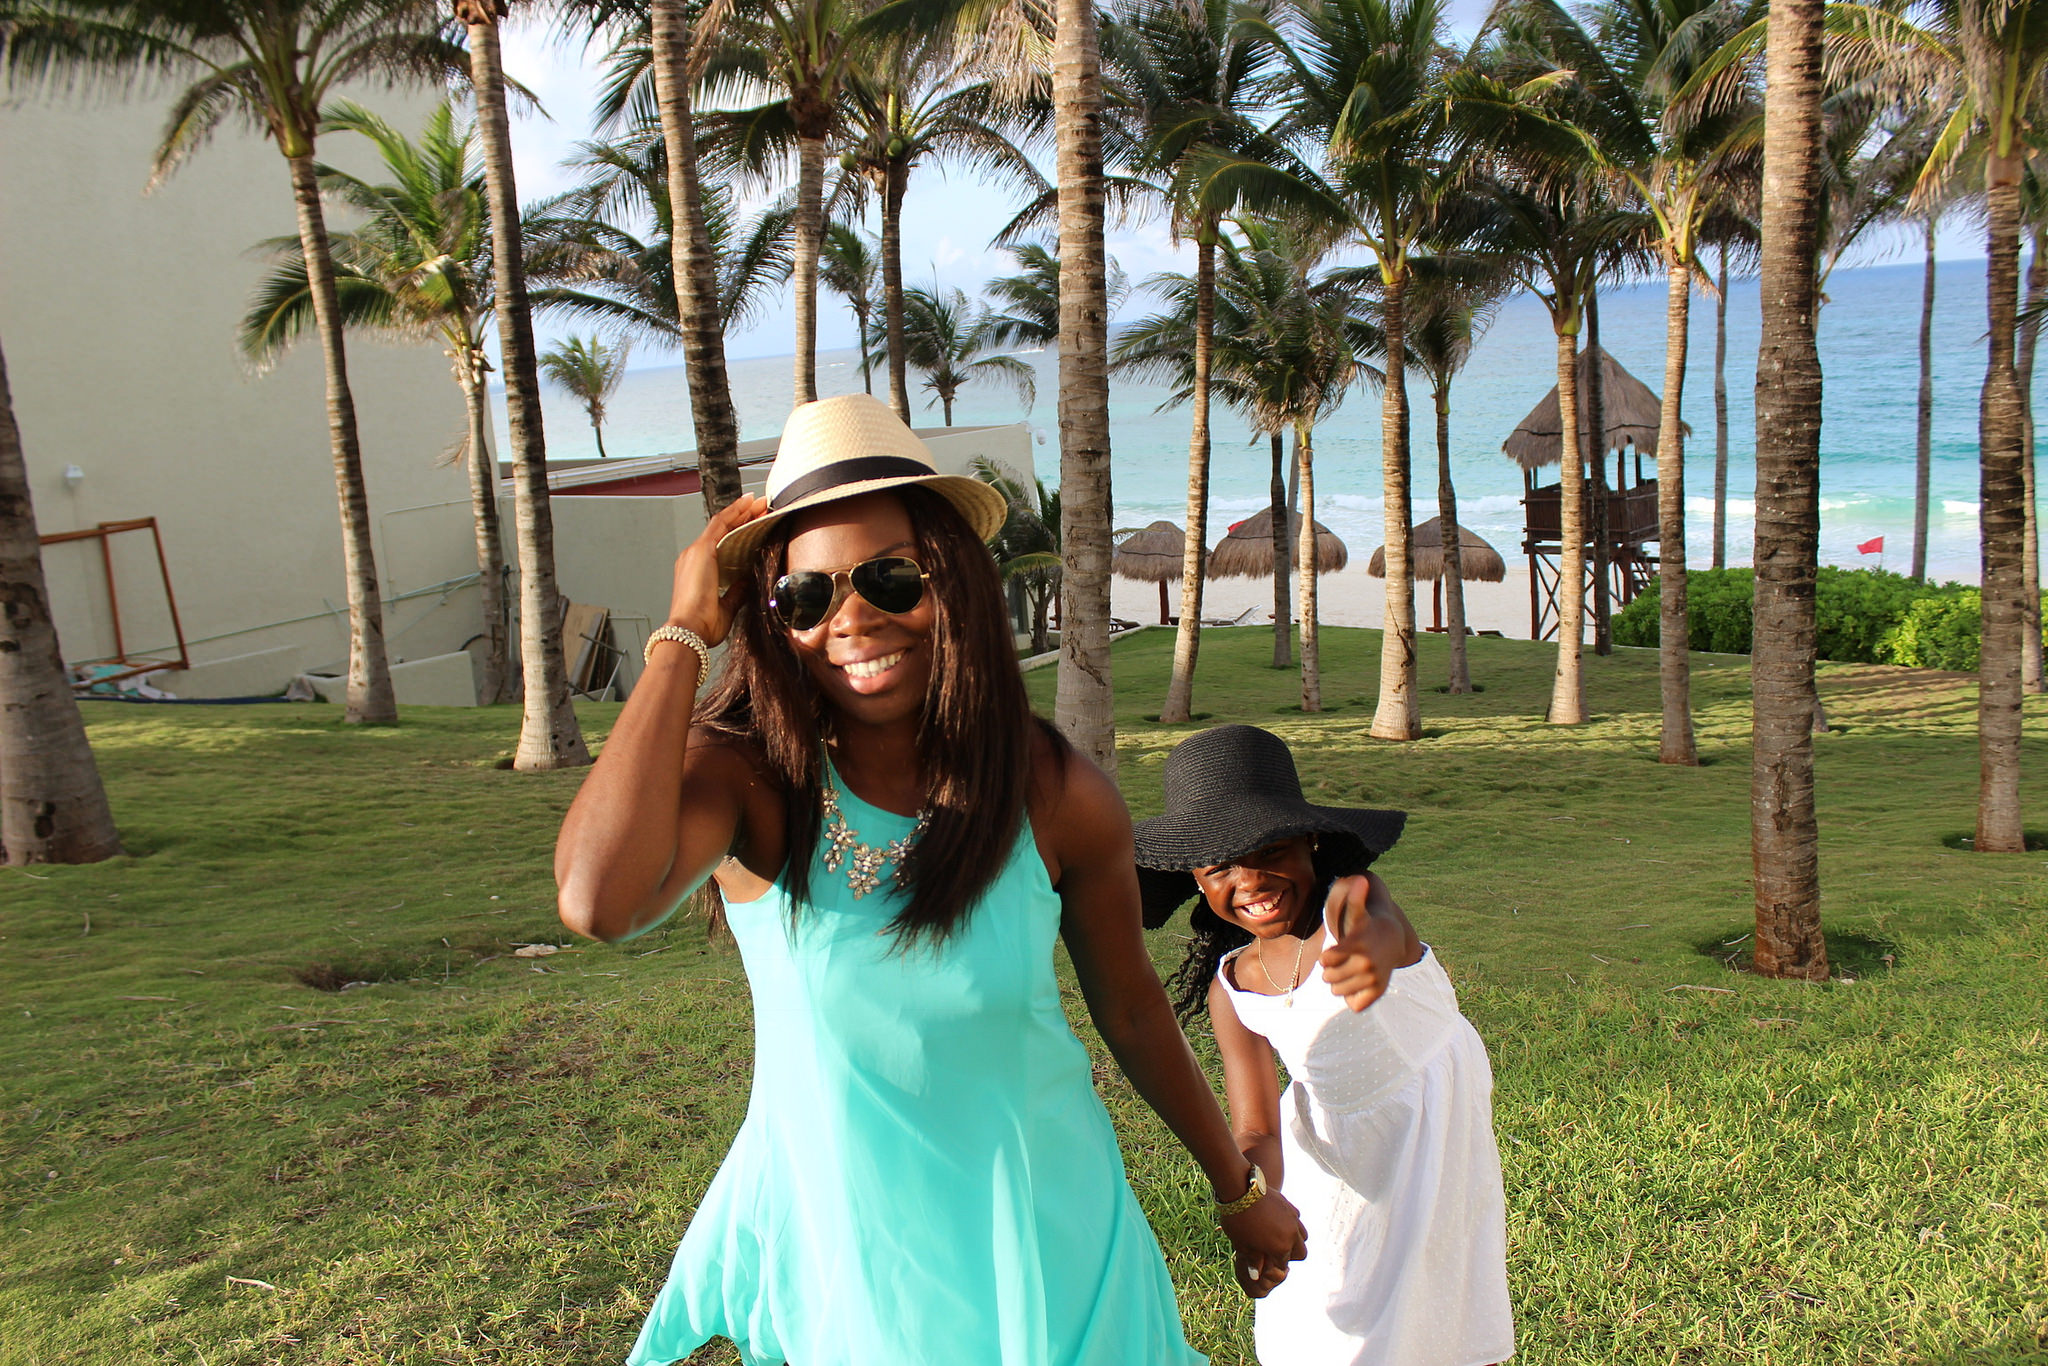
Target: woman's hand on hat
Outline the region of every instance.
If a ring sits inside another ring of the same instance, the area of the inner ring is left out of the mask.
[[[1386,992],[1393,970],[1414,960],[1411,931],[1380,878],[1369,873],[1336,879],[1332,884],[1325,907],[1325,920],[1334,940],[1321,954],[1319,961],[1326,984],[1353,1012],[1363,1011]]]
[[[671,605],[666,623],[691,630],[703,638],[707,645],[718,645],[727,637],[744,584],[736,581],[721,593],[717,549],[719,541],[729,532],[767,513],[767,501],[756,495],[744,494],[713,515],[697,538],[679,556],[675,566]]]

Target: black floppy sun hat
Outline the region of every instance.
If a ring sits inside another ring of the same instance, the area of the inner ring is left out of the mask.
[[[1199,891],[1190,870],[1226,862],[1283,839],[1315,835],[1326,846],[1333,840],[1353,847],[1335,851],[1334,865],[1359,872],[1399,839],[1407,815],[1401,811],[1323,806],[1305,801],[1291,752],[1281,738],[1252,725],[1224,725],[1190,736],[1171,752],[1164,769],[1165,813],[1134,826],[1145,927],[1158,928]]]

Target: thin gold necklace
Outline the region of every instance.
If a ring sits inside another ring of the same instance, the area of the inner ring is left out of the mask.
[[[1283,1005],[1291,1008],[1294,994],[1300,982],[1301,965],[1307,942],[1305,936],[1299,940],[1297,952],[1290,983],[1284,994]],[[1263,974],[1267,978],[1269,985],[1278,994],[1280,990],[1263,957],[1263,940],[1254,938],[1255,953]]]

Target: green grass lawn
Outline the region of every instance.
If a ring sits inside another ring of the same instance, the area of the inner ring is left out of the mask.
[[[349,731],[334,707],[153,708],[90,703],[87,720],[132,856],[93,867],[0,872],[0,1363],[594,1363],[620,1360],[746,1104],[750,1014],[737,953],[684,923],[620,945],[517,957],[518,945],[569,943],[553,916],[549,858],[556,825],[581,776],[508,772],[516,712],[409,710],[400,729]],[[1746,660],[1694,658],[1701,769],[1657,766],[1655,655],[1635,650],[1587,662],[1591,725],[1558,731],[1541,723],[1554,652],[1525,642],[1475,642],[1476,696],[1439,695],[1444,641],[1423,641],[1425,740],[1402,746],[1366,739],[1376,688],[1377,632],[1324,630],[1325,714],[1301,714],[1295,675],[1271,671],[1266,631],[1212,631],[1204,639],[1197,710],[1274,728],[1295,746],[1312,800],[1406,807],[1409,834],[1378,866],[1450,970],[1494,1060],[1522,1361],[2048,1363],[2048,854],[1979,858],[1954,847],[1972,828],[1976,778],[1973,679],[1874,667],[1824,666],[1821,685],[1835,732],[1818,738],[1826,919],[1841,976],[1822,986],[1766,982],[1727,969],[1750,923]],[[1136,1188],[1171,1259],[1191,1339],[1223,1366],[1250,1362],[1250,1310],[1233,1289],[1199,1174],[1111,1068],[1100,1072]],[[1153,630],[1117,646],[1122,781],[1135,815],[1158,811],[1160,763],[1187,728],[1154,725],[1173,638]],[[2048,708],[2030,698],[2025,761],[2048,772]],[[583,719],[599,739],[617,708],[593,705]],[[1170,931],[1154,937],[1162,967],[1181,951]],[[1033,695],[1050,708],[1050,670],[1032,675]]]

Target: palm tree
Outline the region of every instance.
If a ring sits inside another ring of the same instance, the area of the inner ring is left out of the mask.
[[[1690,713],[1685,561],[1683,424],[1681,418],[1690,297],[1702,225],[1743,158],[1755,156],[1754,101],[1748,97],[1749,69],[1729,64],[1696,90],[1693,79],[1727,43],[1747,31],[1758,13],[1757,0],[1673,0],[1659,6],[1630,0],[1601,0],[1587,9],[1589,28],[1553,0],[1515,0],[1524,22],[1558,68],[1571,71],[1583,97],[1572,101],[1569,117],[1586,135],[1588,150],[1603,168],[1628,184],[1652,218],[1667,280],[1666,368],[1658,444],[1659,557],[1668,570],[1660,575],[1660,762],[1689,765],[1698,763]]]
[[[742,490],[738,456],[739,424],[730,389],[724,349],[724,331],[718,315],[717,261],[706,224],[703,181],[700,177],[693,93],[709,48],[692,33],[691,0],[648,0],[646,24],[623,33],[614,49],[606,98],[600,101],[600,113],[614,117],[631,105],[651,71],[663,142],[674,154],[666,181],[670,202],[672,265],[706,513],[714,513],[737,498]]]
[[[859,344],[861,373],[865,392],[872,395],[872,370],[866,346],[874,304],[874,294],[879,270],[877,242],[871,235],[850,224],[834,223],[828,226],[821,250],[819,270],[821,283],[845,297],[854,316]]]
[[[2044,312],[2048,312],[2048,226],[2048,185],[2044,185],[2039,169],[2029,164],[2026,180],[2024,214],[2032,245],[2025,286],[2025,303],[2020,316],[2015,364],[2021,388],[2024,435],[2021,464],[2023,529],[2021,606],[2022,620],[2021,669],[2023,693],[2039,694],[2048,689],[2048,677],[2044,675],[2036,468],[2036,428],[2032,406],[2035,363]]]
[[[1473,692],[1466,646],[1461,537],[1457,532],[1457,505],[1450,458],[1450,391],[1453,380],[1469,360],[1474,347],[1490,326],[1508,292],[1509,279],[1497,271],[1459,279],[1454,263],[1424,259],[1433,266],[1451,264],[1454,270],[1418,274],[1417,289],[1408,320],[1409,361],[1430,381],[1434,408],[1438,463],[1438,506],[1443,532],[1443,593],[1450,652],[1448,690],[1453,695]]]
[[[1815,683],[1821,368],[1815,341],[1821,117],[1822,0],[1770,0],[1761,228],[1763,321],[1756,384],[1756,580],[1752,658],[1753,719],[1752,836],[1755,883],[1755,970],[1767,975],[1825,981],[1829,967],[1819,919],[1818,833],[1814,802],[1812,726],[1816,705]]]
[[[8,605],[0,630],[0,768],[0,864],[96,862],[122,852],[118,834],[63,661],[50,608],[20,431],[14,414],[4,359],[0,354],[0,510],[0,589]]]
[[[986,318],[989,344],[1040,348],[1058,343],[1059,261],[1054,247],[1041,242],[1010,244],[1004,248],[1017,260],[1021,273],[989,280],[983,290],[997,302]],[[1129,294],[1129,284],[1121,265],[1112,257],[1107,263],[1107,295],[1113,313]],[[999,305],[1004,311],[992,311]]]
[[[1001,80],[986,76],[961,60],[958,47],[926,32],[902,44],[889,64],[848,83],[843,135],[848,143],[840,163],[849,173],[848,189],[874,197],[879,204],[882,305],[891,405],[905,422],[911,420],[903,336],[902,208],[913,170],[928,160],[946,160],[1037,194],[1046,184],[1012,135],[1031,134],[1042,119],[1032,104],[1016,100]]]
[[[226,121],[237,118],[265,132],[287,162],[323,361],[331,452],[340,506],[350,637],[345,719],[353,723],[389,723],[398,719],[388,663],[354,403],[349,385],[335,280],[314,157],[322,110],[332,92],[344,83],[455,80],[467,75],[467,61],[434,0],[127,0],[109,5],[83,0],[53,0],[48,11],[81,15],[125,31],[131,42],[148,46],[158,68],[198,77],[178,93],[153,160],[152,184],[159,183]]]
[[[1055,721],[1073,744],[1113,778],[1117,766],[1109,638],[1111,528],[1109,399],[1106,351],[1109,316],[1105,244],[1105,187],[1102,149],[1103,85],[1094,0],[1054,0],[1053,102],[1057,151],[1060,328],[1059,343],[1063,585],[1061,657],[1056,687]]]
[[[1914,536],[1910,569],[1911,578],[1924,581],[1926,572],[1931,473],[1931,437],[1933,406],[1932,325],[1936,291],[1936,235],[1941,212],[1933,209],[1922,217],[1924,253],[1922,304],[1919,332],[1919,382],[1917,395]]]
[[[1309,274],[1328,248],[1316,229],[1290,221],[1237,218],[1219,239],[1215,313],[1216,350],[1211,379],[1214,393],[1269,438],[1272,456],[1271,521],[1275,542],[1275,668],[1289,665],[1286,586],[1290,563],[1301,563],[1300,607],[1304,710],[1321,709],[1314,548],[1313,428],[1336,408],[1356,378],[1378,378],[1356,358],[1381,346],[1379,330],[1359,315],[1357,272],[1340,270],[1313,279]],[[1191,276],[1167,272],[1148,281],[1145,288],[1166,300],[1169,309],[1141,320],[1120,333],[1114,352],[1115,369],[1158,376],[1177,386],[1169,405],[1188,401],[1193,393],[1192,343],[1198,287]],[[1284,435],[1291,430],[1296,438],[1295,471],[1304,504],[1297,548],[1285,541],[1290,521],[1282,463]]]
[[[797,170],[794,224],[795,403],[816,400],[817,285],[827,222],[824,199],[828,139],[838,134],[845,114],[846,86],[866,69],[887,64],[880,46],[867,32],[873,5],[866,0],[749,0],[728,9],[706,63],[706,85],[723,95],[761,94],[769,97],[747,108],[706,115],[702,121],[711,142],[729,155],[730,162],[760,174],[793,152]]]
[[[934,284],[930,287],[907,290],[903,303],[906,362],[925,376],[927,388],[942,406],[944,426],[952,426],[952,407],[959,390],[968,383],[1005,378],[1013,384],[1027,411],[1035,397],[1035,372],[1029,364],[1010,354],[988,354],[991,341],[985,312],[976,312],[964,292]]]
[[[540,371],[583,405],[592,425],[600,459],[608,458],[602,440],[602,426],[607,401],[623,379],[631,343],[607,345],[600,339],[570,336],[539,356]]]
[[[974,474],[1004,495],[1009,509],[1005,524],[990,546],[1005,583],[1024,595],[1031,621],[1031,654],[1043,654],[1049,649],[1048,611],[1059,586],[1062,567],[1059,539],[1060,517],[1060,492],[1036,478],[1028,491],[1015,473],[979,457],[974,464]]]
[[[1482,225],[1475,237],[1543,303],[1550,316],[1556,341],[1555,371],[1562,433],[1570,434],[1560,452],[1560,544],[1558,652],[1547,718],[1552,724],[1579,724],[1585,720],[1582,662],[1584,625],[1585,539],[1585,461],[1575,434],[1581,429],[1578,339],[1599,272],[1640,231],[1640,216],[1613,204],[1589,182],[1587,159],[1573,160],[1574,144],[1567,138],[1511,173],[1480,179],[1475,197],[1484,206],[1459,206]],[[1474,107],[1490,99],[1499,113],[1509,114],[1517,104],[1507,86],[1473,77],[1459,92]],[[1524,105],[1521,115],[1503,126],[1528,130],[1532,148],[1547,129]],[[1590,424],[1592,455],[1604,464],[1605,423]]]
[[[686,330],[676,283],[670,192],[664,143],[657,133],[611,143],[585,142],[570,163],[588,173],[584,185],[532,205],[526,216],[527,253],[532,277],[543,285],[531,295],[535,308],[596,324],[640,343],[664,349],[685,346]],[[779,202],[743,218],[725,186],[704,185],[698,202],[713,259],[713,314],[722,331],[744,327],[759,316],[771,290],[789,277],[791,207]],[[623,224],[637,220],[652,224],[645,239]]]
[[[1290,100],[1276,131],[1282,140],[1318,138],[1325,147],[1325,174],[1342,198],[1356,232],[1378,261],[1380,318],[1387,355],[1381,427],[1386,560],[1386,600],[1378,704],[1370,733],[1377,738],[1412,740],[1421,736],[1416,683],[1414,589],[1412,570],[1405,315],[1411,258],[1451,169],[1438,73],[1447,56],[1441,41],[1445,0],[1324,0],[1298,10],[1285,31],[1267,20],[1249,19],[1246,26],[1271,46],[1282,65],[1274,86]]]
[[[1843,59],[1926,105],[1948,112],[1948,119],[1918,180],[1924,195],[1963,166],[1983,166],[1987,232],[1988,358],[1980,400],[1980,522],[1982,615],[1979,692],[1980,783],[1975,851],[2014,854],[2024,849],[2019,787],[2022,684],[2025,411],[2015,355],[2023,182],[2037,92],[2048,64],[2048,6],[2007,4],[2000,0],[1935,0],[1924,10],[1926,22],[1878,6],[1835,5],[1834,42]]]
[[[510,443],[520,598],[523,717],[513,768],[530,772],[585,765],[592,761],[573,708],[570,680],[561,632],[537,357],[528,294],[498,31],[508,0],[455,0],[455,12],[469,38],[471,86],[476,100],[476,131],[482,150],[493,237],[491,261]]]
[[[1129,158],[1132,171],[1164,181],[1173,235],[1194,238],[1197,257],[1190,406],[1192,411],[1180,612],[1173,667],[1160,715],[1161,723],[1182,723],[1190,718],[1205,576],[1210,458],[1210,395],[1214,345],[1216,250],[1222,220],[1237,198],[1231,164],[1236,158],[1277,159],[1254,119],[1271,56],[1240,22],[1242,7],[1227,0],[1129,0],[1109,13],[1103,31],[1105,58],[1117,86],[1125,117],[1138,125]]]
[[[96,862],[121,852],[119,836],[64,665],[52,615],[21,434],[13,408],[4,355],[0,353],[0,595],[9,605],[0,625],[0,825],[0,864]],[[137,72],[175,66],[180,54],[120,26],[68,13],[0,11],[0,72],[17,92],[80,77],[121,80]]]
[[[344,101],[328,110],[324,130],[357,132],[378,147],[386,180],[377,184],[322,164],[316,168],[323,191],[361,216],[361,227],[331,236],[338,308],[345,325],[441,342],[468,416],[462,455],[469,480],[485,652],[478,698],[487,705],[505,700],[510,690],[506,573],[499,519],[497,466],[489,450],[486,335],[492,309],[491,239],[482,173],[474,164],[471,128],[457,124],[451,104],[437,105],[416,143],[361,106]],[[314,326],[311,291],[300,241],[296,236],[266,243],[274,258],[271,272],[260,282],[241,326],[240,346],[252,361],[266,366]]]

